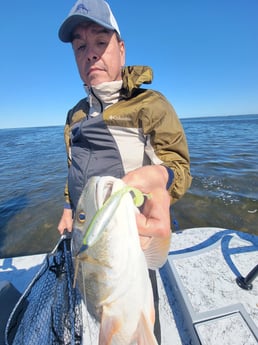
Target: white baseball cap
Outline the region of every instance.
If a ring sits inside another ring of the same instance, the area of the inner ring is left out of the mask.
[[[120,35],[120,31],[118,25],[114,16],[107,2],[103,0],[78,0],[74,5],[71,10],[68,16],[63,23],[60,28],[58,34],[61,41],[66,42],[72,42],[72,34],[76,26],[82,23],[91,21],[96,23],[110,30],[116,31]]]

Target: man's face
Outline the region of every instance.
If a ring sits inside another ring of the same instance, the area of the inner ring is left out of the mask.
[[[72,45],[80,75],[84,83],[88,86],[97,85],[104,82],[121,80],[121,68],[125,62],[125,49],[123,41],[118,42],[115,32],[105,29],[105,28],[94,23],[84,25],[80,25],[74,30],[73,35]]]

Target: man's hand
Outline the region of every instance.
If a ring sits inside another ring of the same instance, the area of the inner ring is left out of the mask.
[[[73,221],[72,216],[72,210],[70,209],[64,209],[62,216],[58,225],[58,232],[59,230],[60,234],[63,234],[65,230],[69,231],[70,233],[72,230],[72,225]]]
[[[154,165],[150,166],[145,166],[130,172],[124,176],[123,181],[127,184],[138,189],[147,194],[150,193],[151,197],[146,200],[142,209],[142,213],[138,214],[136,219],[139,233],[141,236],[152,237],[158,237],[163,238],[170,237],[171,233],[170,212],[169,213],[170,205],[170,197],[166,189],[166,185],[168,180],[168,174],[166,168],[160,165]]]

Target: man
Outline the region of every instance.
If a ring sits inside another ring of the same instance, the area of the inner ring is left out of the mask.
[[[95,175],[111,175],[123,179],[125,183],[152,195],[145,203],[141,213],[137,217],[137,224],[143,250],[147,247],[153,238],[169,238],[171,233],[170,214],[169,209],[171,205],[185,193],[191,182],[188,150],[184,132],[175,111],[163,95],[155,91],[140,88],[142,83],[150,83],[152,79],[151,68],[142,66],[125,67],[125,45],[121,37],[117,23],[107,3],[102,0],[78,0],[59,30],[59,38],[64,42],[71,42],[79,72],[87,93],[88,97],[79,101],[68,113],[65,129],[65,138],[68,157],[69,175],[65,194],[66,203],[62,217],[57,229],[63,234],[64,229],[72,230],[72,216],[83,188],[88,179]],[[150,274],[154,290],[155,300],[158,301],[155,271]],[[160,341],[157,316],[156,331],[156,337]],[[158,316],[157,304],[155,309]]]

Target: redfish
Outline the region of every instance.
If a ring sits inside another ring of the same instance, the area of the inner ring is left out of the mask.
[[[110,177],[92,177],[88,182],[83,191],[79,200],[74,219],[73,230],[72,249],[75,260],[79,267],[78,283],[89,312],[100,324],[99,345],[158,345],[153,332],[155,317],[152,288],[148,272],[148,267],[145,255],[141,247],[136,222],[136,204],[141,204],[145,198],[140,192],[124,184],[123,180]],[[155,257],[159,257],[158,266],[160,262],[160,255],[155,253],[150,260],[155,266]],[[153,246],[156,252],[157,243]],[[151,257],[151,249],[147,256]],[[166,245],[161,251],[167,250]],[[166,256],[166,252],[163,256],[163,262]]]

